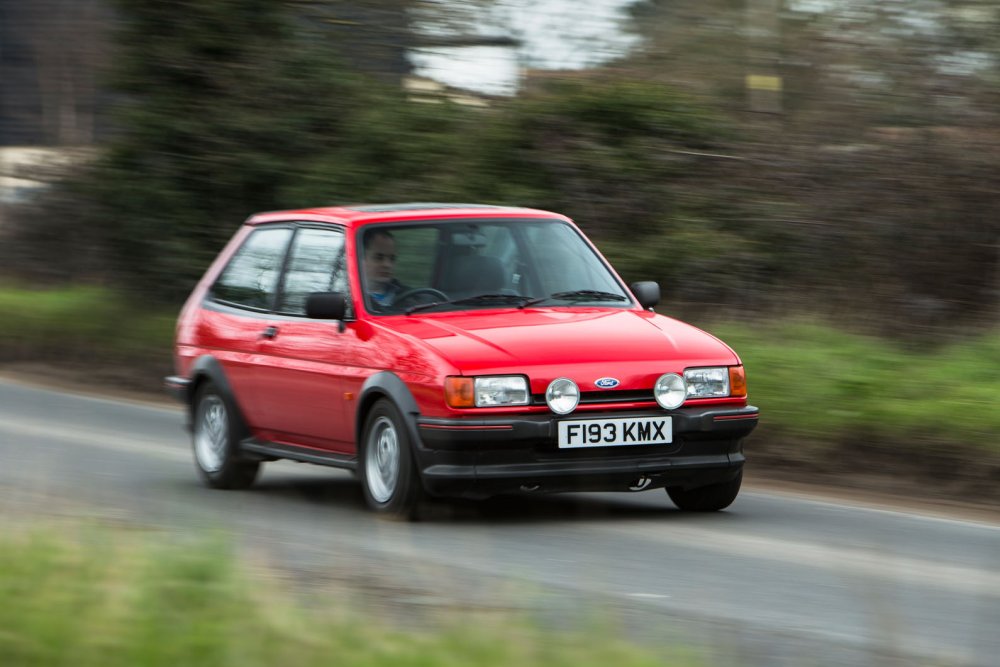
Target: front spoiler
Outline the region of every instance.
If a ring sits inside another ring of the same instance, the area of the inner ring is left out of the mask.
[[[667,445],[648,445],[589,448],[585,450],[559,450],[556,441],[558,417],[550,414],[468,420],[422,419],[417,420],[419,439],[415,451],[426,490],[433,495],[456,495],[479,497],[514,491],[635,490],[668,486],[695,487],[729,481],[739,474],[744,464],[743,439],[756,427],[759,411],[755,406],[739,407],[682,408],[669,413],[673,420],[674,441]],[[650,416],[650,412],[604,413],[593,417]]]

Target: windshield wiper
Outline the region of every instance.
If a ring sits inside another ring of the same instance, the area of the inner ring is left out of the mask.
[[[406,310],[405,314],[409,315],[419,311],[446,305],[476,305],[507,304],[516,303],[520,306],[521,303],[532,298],[527,296],[521,295],[493,293],[488,293],[475,296],[445,301],[438,301],[427,303],[414,305]]]
[[[549,300],[565,300],[573,302],[596,301],[626,301],[627,297],[618,294],[596,290],[577,290],[571,291],[557,292],[545,297],[533,298],[522,303],[517,307],[523,308]]]

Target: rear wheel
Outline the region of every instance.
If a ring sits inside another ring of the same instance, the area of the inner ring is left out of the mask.
[[[239,440],[245,431],[230,400],[211,381],[207,381],[198,390],[194,405],[192,441],[196,465],[203,480],[211,487],[223,489],[240,489],[248,487],[255,481],[261,462],[240,457]]]
[[[666,492],[678,508],[685,511],[708,512],[721,510],[729,506],[736,498],[740,490],[743,474],[741,470],[735,478],[727,482],[689,489],[685,489],[681,487],[667,487]]]
[[[366,503],[374,510],[389,517],[403,519],[413,519],[424,494],[413,456],[410,440],[401,414],[393,403],[385,399],[379,399],[367,416],[361,444],[358,470]]]

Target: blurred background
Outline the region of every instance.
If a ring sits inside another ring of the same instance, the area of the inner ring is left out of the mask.
[[[332,655],[345,665],[644,665],[995,665],[1000,592],[996,521],[1000,491],[1000,1],[982,0],[0,0],[0,634],[0,665],[330,665]],[[705,517],[676,513],[659,494],[570,495],[435,508],[442,516],[415,525],[379,521],[364,512],[359,487],[349,475],[275,462],[253,492],[214,493],[196,484],[179,405],[163,406],[177,310],[209,263],[248,215],[261,210],[400,201],[454,201],[537,207],[571,215],[627,280],[658,280],[664,297],[657,310],[716,333],[741,355],[762,423],[747,441],[746,488],[733,510]],[[447,613],[462,621],[440,637],[396,632],[379,619],[421,628]],[[93,393],[159,400],[158,405],[102,400]],[[40,389],[37,380],[89,394]]]
[[[169,348],[175,311],[207,265],[244,218],[254,211],[358,202],[465,201],[546,208],[571,215],[628,280],[658,279],[665,297],[659,309],[722,334],[743,355],[750,372],[752,398],[766,410],[761,451],[785,441],[772,460],[779,465],[832,450],[819,467],[843,464],[845,450],[887,451],[916,442],[934,463],[972,455],[998,462],[1000,337],[1000,6],[992,0],[412,0],[32,0],[0,0],[0,298],[13,319],[0,332],[0,361],[91,366],[151,390],[170,369]],[[975,473],[979,491],[992,489],[999,465]]]
[[[4,0],[0,5],[0,131],[5,273],[57,281],[110,281],[165,300],[178,300],[242,218],[256,210],[358,201],[439,200],[481,201],[552,208],[571,215],[604,246],[626,276],[660,279],[672,304],[754,313],[764,310],[850,311],[854,322],[897,334],[954,334],[956,327],[995,323],[1000,312],[1000,136],[998,132],[1000,12],[995,1],[897,0],[875,3],[847,0],[540,0],[428,0],[159,2],[134,0]]]

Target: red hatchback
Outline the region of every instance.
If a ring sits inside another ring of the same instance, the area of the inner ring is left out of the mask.
[[[744,369],[738,356],[720,340],[691,326],[651,312],[660,295],[656,282],[639,282],[627,287],[569,218],[540,210],[468,205],[406,204],[313,209],[260,214],[249,218],[205,274],[180,313],[175,350],[176,375],[167,379],[168,388],[189,407],[195,462],[206,483],[218,488],[240,488],[252,484],[262,462],[287,459],[351,469],[359,476],[366,502],[378,512],[410,516],[424,495],[480,497],[513,492],[665,489],[676,505],[683,510],[710,511],[726,508],[739,493],[744,459],[742,440],[757,425],[758,409],[748,405]]]

